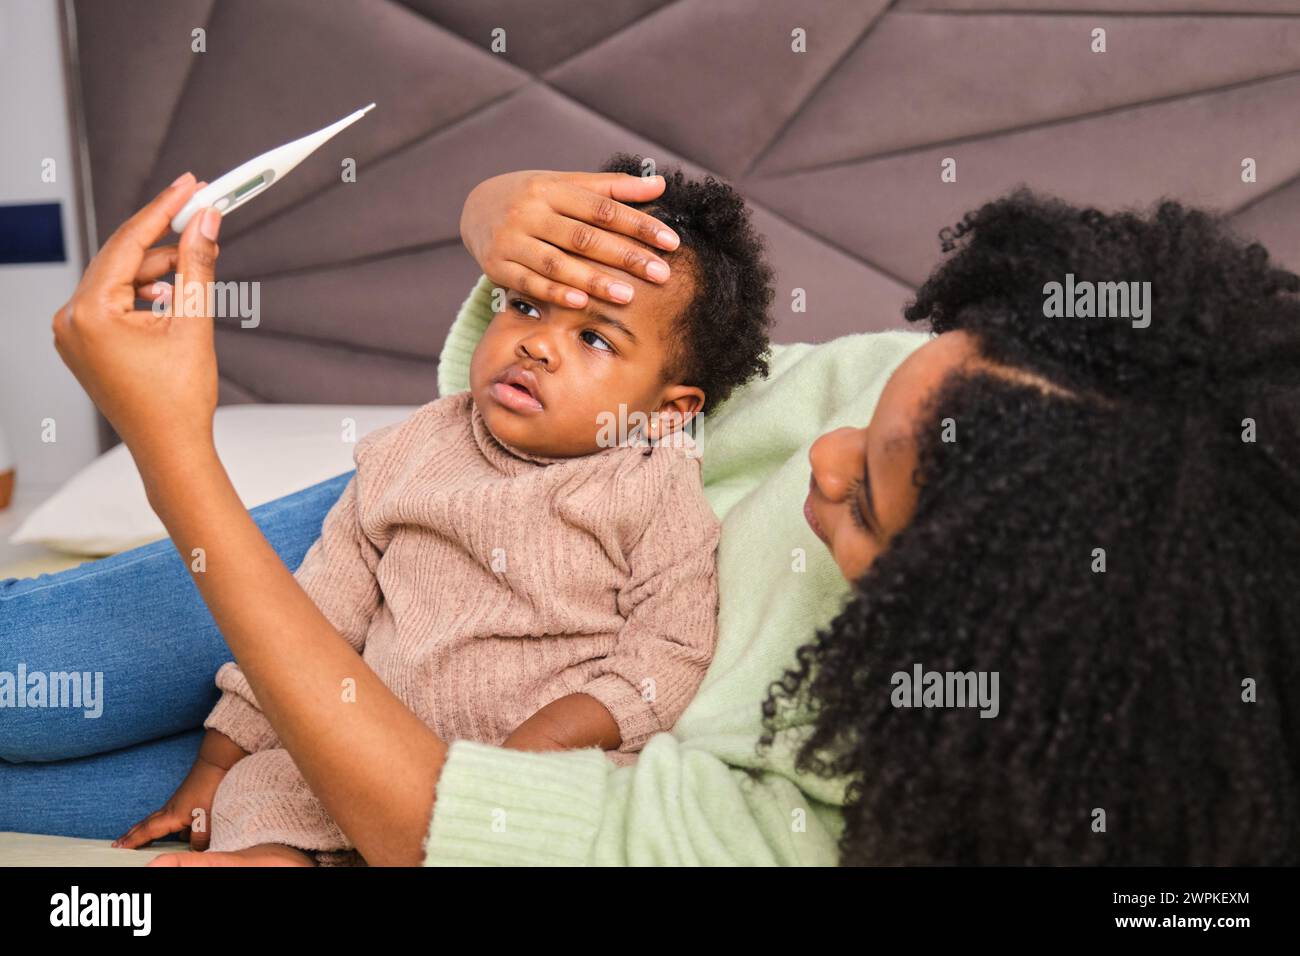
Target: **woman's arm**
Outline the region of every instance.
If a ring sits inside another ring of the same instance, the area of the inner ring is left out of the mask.
[[[177,247],[148,248],[166,232],[170,219],[200,186],[188,175],[175,183],[119,228],[90,263],[75,293],[53,319],[56,349],[131,450],[152,504],[189,567],[196,549],[203,549],[205,570],[191,574],[271,724],[323,805],[370,863],[418,864],[445,748],[442,742],[386,688],[304,592],[247,513],[218,458],[211,435],[217,383],[212,317],[184,313],[184,306],[207,297],[175,294],[171,314],[134,310],[137,291],[176,267],[178,284],[213,282],[220,217],[214,210],[192,218]],[[354,703],[344,703],[344,681],[355,681]]]
[[[359,517],[359,474],[354,471],[321,523],[319,535],[306,552],[293,578],[357,654],[362,653],[372,620],[383,602],[376,572],[382,553],[365,534]],[[203,727],[220,732],[248,753],[282,745],[237,662],[227,662],[216,673],[216,683],[223,695],[204,721]],[[388,426],[365,435],[357,445],[353,456],[359,468],[370,456],[370,450],[381,436],[397,426]]]
[[[434,791],[447,748],[381,681],[323,615],[270,546],[244,508],[213,449],[210,445],[194,447],[188,455],[168,454],[141,466],[150,500],[183,557],[203,547],[207,570],[192,576],[269,720],[317,797],[371,865],[418,865],[432,807]],[[345,696],[343,688],[355,686],[354,694]]]
[[[533,753],[457,740],[451,747],[439,785],[438,802],[430,830],[425,865],[763,866],[772,865],[834,866],[838,859],[837,841],[841,826],[842,785],[827,784],[809,774],[795,776],[786,758],[765,762],[756,759],[754,735],[720,732],[689,742],[667,733],[656,735],[631,766],[615,767],[605,755],[594,749]],[[742,702],[757,712],[763,698],[759,695]]]

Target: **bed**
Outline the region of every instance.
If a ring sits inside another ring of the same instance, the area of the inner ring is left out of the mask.
[[[188,849],[187,843],[163,842],[137,850],[113,848],[108,841],[6,832],[0,832],[0,866],[21,867],[33,866],[102,867],[143,866],[160,854]]]

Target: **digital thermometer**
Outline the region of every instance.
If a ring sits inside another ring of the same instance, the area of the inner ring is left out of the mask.
[[[308,156],[338,133],[361,118],[376,105],[371,104],[324,128],[259,155],[228,172],[195,193],[171,222],[172,230],[180,235],[195,213],[209,206],[216,208],[224,216],[245,203],[285,176]]]

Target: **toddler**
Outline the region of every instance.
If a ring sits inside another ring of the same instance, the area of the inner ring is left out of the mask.
[[[356,470],[295,577],[337,629],[392,691],[439,736],[528,749],[604,748],[616,762],[630,761],[652,735],[670,729],[695,693],[711,660],[716,636],[717,587],[714,560],[720,525],[702,494],[698,448],[678,427],[756,374],[765,374],[771,276],[740,196],[711,178],[695,182],[672,170],[661,198],[639,206],[676,230],[682,245],[665,255],[674,272],[663,286],[619,273],[638,290],[629,305],[590,301],[582,310],[554,306],[516,289],[477,290],[496,299],[495,312],[471,359],[469,391],[428,403],[403,422],[366,435],[355,450]],[[274,857],[329,864],[361,862],[276,739],[236,663],[216,674],[223,696],[203,725],[248,752],[224,776],[213,798],[210,850],[245,852],[251,863]],[[640,158],[618,154],[604,169],[639,174]],[[650,422],[619,442],[618,422]]]

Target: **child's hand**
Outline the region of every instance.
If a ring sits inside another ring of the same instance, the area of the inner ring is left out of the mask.
[[[215,792],[229,768],[210,761],[200,754],[189,774],[163,807],[135,825],[124,835],[114,842],[112,846],[134,849],[173,833],[181,833],[195,851],[206,850],[209,844],[211,808]]]
[[[537,752],[598,747],[605,750],[617,750],[621,743],[619,726],[607,709],[593,697],[580,693],[565,696],[547,704],[520,725],[502,744],[503,748]]]

